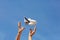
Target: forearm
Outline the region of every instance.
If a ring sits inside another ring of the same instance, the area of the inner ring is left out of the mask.
[[[21,34],[21,32],[18,32],[16,39],[16,40],[20,40]]]
[[[32,40],[32,36],[29,35],[28,38],[28,40]]]

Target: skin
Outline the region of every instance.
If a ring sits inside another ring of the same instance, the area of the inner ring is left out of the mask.
[[[30,29],[29,36],[28,35],[28,40],[32,40],[32,36],[35,34],[36,30],[36,26],[35,25],[34,30]]]
[[[20,40],[20,39],[22,32],[25,28],[23,27],[21,27],[21,22],[18,22],[18,33],[16,37],[16,40]]]

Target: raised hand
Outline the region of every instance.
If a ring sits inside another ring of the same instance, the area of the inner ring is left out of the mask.
[[[18,33],[16,37],[16,40],[20,40],[20,35],[21,37],[22,31],[26,28],[22,27],[21,26],[21,22],[18,22]]]
[[[36,30],[36,26],[35,25],[34,30],[30,29],[29,36],[28,35],[28,40],[32,40],[32,36],[35,34]]]
[[[21,32],[26,28],[22,27],[21,26],[21,22],[18,22],[18,32]]]
[[[32,36],[35,34],[36,30],[36,26],[35,25],[34,30],[30,29],[29,35]]]

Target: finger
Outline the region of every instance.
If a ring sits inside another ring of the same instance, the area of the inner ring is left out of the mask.
[[[30,30],[32,30],[31,27]]]
[[[32,29],[30,27],[30,33],[32,33]]]
[[[36,28],[36,24],[34,28],[35,30]]]
[[[36,24],[35,26],[33,31],[36,31]]]
[[[21,28],[21,22],[18,22],[18,29]]]

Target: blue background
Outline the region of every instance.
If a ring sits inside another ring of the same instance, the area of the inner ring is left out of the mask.
[[[0,40],[15,40],[17,33],[18,29],[17,24],[20,20],[22,22],[22,26],[24,26],[26,28],[23,32],[21,38],[21,40],[28,40],[29,27],[26,27],[24,24],[23,20],[24,16],[29,17],[33,19],[37,20],[37,30],[33,37],[33,40],[60,40],[60,0],[0,0]]]

